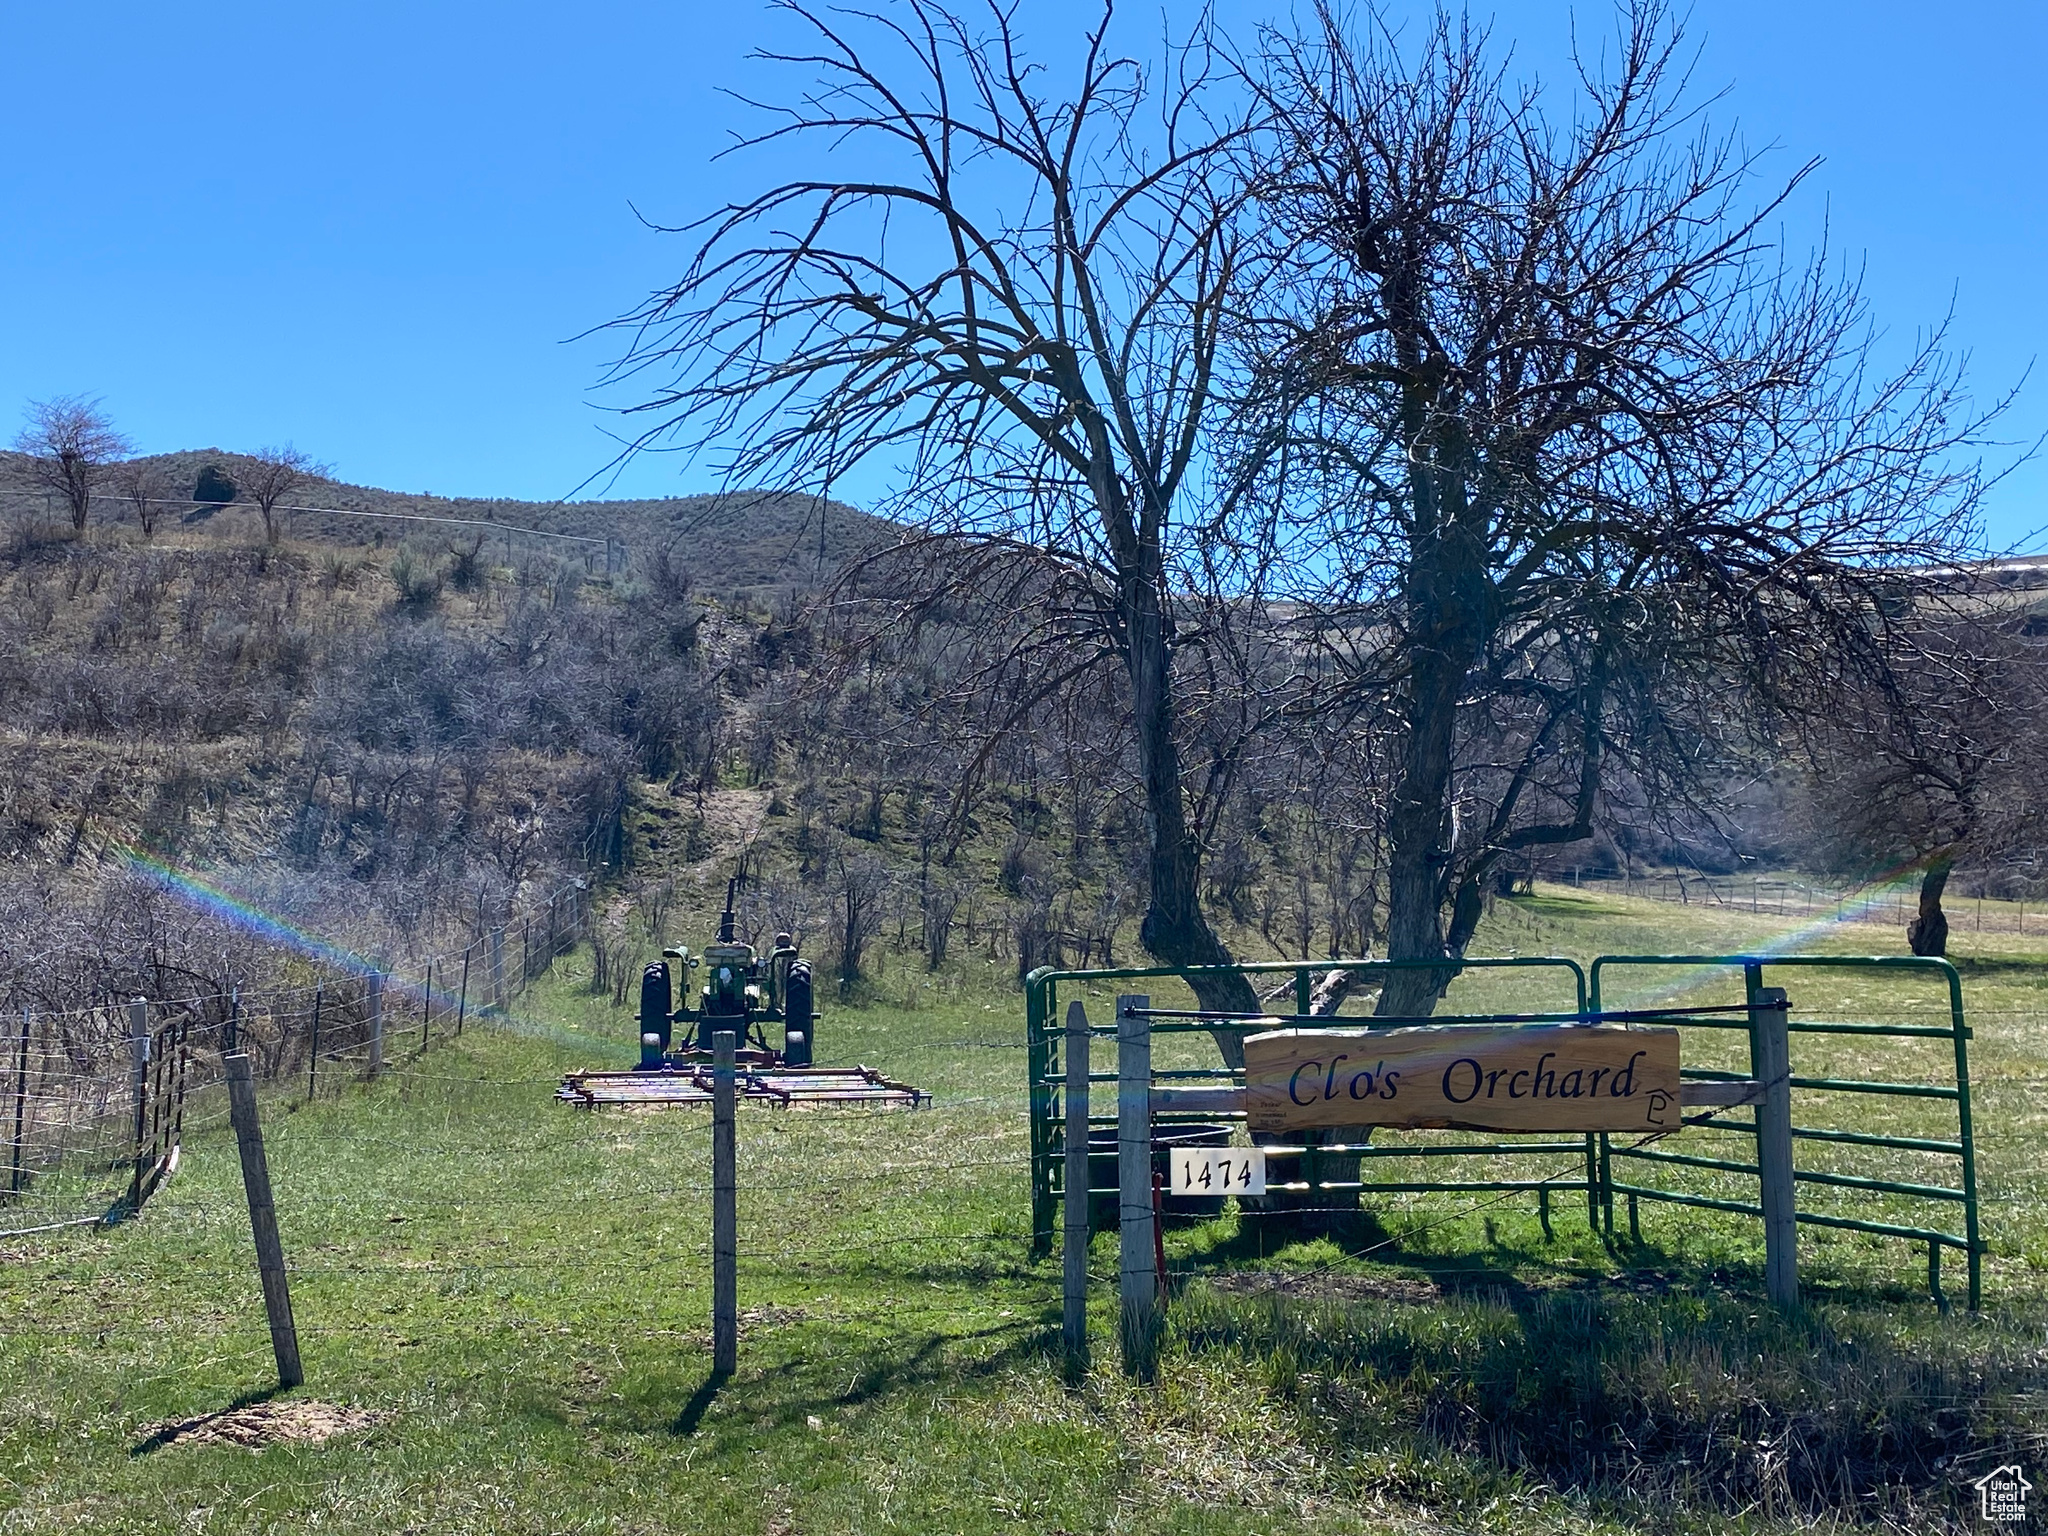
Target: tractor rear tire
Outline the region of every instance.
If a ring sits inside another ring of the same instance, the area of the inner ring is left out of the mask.
[[[640,986],[639,1017],[643,1066],[657,1066],[671,1043],[672,983],[668,964],[665,960],[646,965]],[[658,1048],[650,1051],[648,1039],[650,1035],[658,1037]]]
[[[815,1023],[811,966],[805,959],[791,962],[784,982],[782,1004],[785,1026],[784,1063],[793,1067],[808,1067],[813,1063]]]

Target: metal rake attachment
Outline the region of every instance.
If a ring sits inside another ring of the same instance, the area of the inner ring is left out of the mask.
[[[784,1108],[800,1105],[862,1105],[885,1108],[921,1108],[932,1102],[930,1093],[887,1079],[872,1068],[741,1068],[734,1073],[738,1096]],[[566,1103],[588,1109],[616,1107],[659,1108],[707,1107],[712,1103],[713,1073],[710,1061],[654,1071],[579,1071],[567,1073],[555,1097]]]

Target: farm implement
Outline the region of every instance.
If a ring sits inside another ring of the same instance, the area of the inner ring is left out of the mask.
[[[800,1104],[854,1104],[917,1108],[931,1101],[928,1093],[887,1079],[869,1067],[832,1068],[813,1065],[817,1016],[810,963],[800,957],[790,933],[780,933],[766,956],[735,937],[737,876],[729,884],[717,941],[695,954],[686,947],[669,948],[642,972],[639,1007],[640,1064],[630,1071],[579,1071],[566,1074],[557,1098],[580,1107],[689,1107],[711,1103],[714,1040],[721,1032],[733,1034],[736,1087],[741,1097],[785,1107]],[[692,971],[706,972],[691,1002]],[[678,980],[686,1000],[675,1006]]]

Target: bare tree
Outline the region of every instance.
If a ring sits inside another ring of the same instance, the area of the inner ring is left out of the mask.
[[[840,997],[848,997],[860,979],[868,945],[885,923],[890,885],[889,872],[876,855],[865,850],[854,852],[842,846],[836,849],[830,863],[830,890],[834,906]]]
[[[868,14],[784,6],[817,40],[812,52],[768,56],[815,71],[820,80],[754,141],[814,140],[839,174],[780,183],[689,226],[701,243],[682,280],[622,321],[634,338],[612,379],[669,374],[637,410],[653,418],[633,446],[665,441],[716,454],[732,483],[828,490],[850,467],[881,454],[906,459],[899,506],[926,531],[921,560],[890,561],[876,630],[895,629],[938,606],[1007,620],[981,636],[986,660],[966,681],[981,698],[1002,700],[963,779],[971,787],[994,742],[1042,703],[1113,672],[1149,833],[1149,895],[1140,940],[1161,962],[1221,966],[1232,959],[1199,905],[1203,817],[1231,780],[1227,750],[1189,774],[1183,759],[1185,659],[1200,650],[1186,595],[1204,588],[1190,533],[1217,510],[1209,449],[1226,315],[1246,237],[1247,189],[1238,163],[1250,106],[1203,24],[1148,65],[1111,47],[1106,3],[1065,93],[1049,91],[1001,5],[969,19],[935,0],[903,0]],[[1251,1011],[1257,1000],[1240,976],[1223,974],[1197,984],[1206,1005]]]
[[[276,544],[280,535],[279,508],[292,491],[307,480],[328,475],[328,467],[315,461],[307,454],[287,443],[280,447],[260,448],[243,473],[241,488],[258,507],[269,543]]]
[[[1677,31],[1660,0],[1630,0],[1608,68],[1582,62],[1576,106],[1554,117],[1540,91],[1515,84],[1481,34],[1444,12],[1406,54],[1376,11],[1355,31],[1327,4],[1306,36],[1269,32],[1260,84],[1282,133],[1261,193],[1272,259],[1288,276],[1243,338],[1264,369],[1265,415],[1244,414],[1245,453],[1272,473],[1270,538],[1317,596],[1315,638],[1330,664],[1315,702],[1400,743],[1387,821],[1390,958],[1456,959],[1474,932],[1490,868],[1503,857],[1588,838],[1616,772],[1650,791],[1695,795],[1776,704],[1882,656],[1884,570],[1941,555],[1970,533],[1980,477],[1965,451],[1983,439],[1938,332],[1889,377],[1877,369],[1860,293],[1823,252],[1802,264],[1773,249],[1765,229],[1805,170],[1750,202],[1758,162],[1703,131],[1686,91]],[[1382,1013],[1425,1013],[1454,970],[1425,968],[1395,977],[1379,999]]]
[[[145,539],[152,537],[168,499],[165,493],[169,488],[159,467],[149,459],[135,458],[121,461],[113,467],[111,478],[116,490],[131,505],[138,525]]]
[[[2035,858],[2048,825],[2048,803],[2039,766],[2048,756],[2044,707],[2048,707],[2048,672],[2039,642],[1997,594],[1978,591],[1968,571],[1923,576],[1897,598],[1906,609],[1886,672],[1806,724],[1815,793],[1825,805],[1821,840],[1865,867],[1872,861],[1919,874],[1916,909],[1905,934],[1913,954],[1945,955],[1949,926],[1941,901],[1956,867]]]
[[[936,972],[945,961],[962,892],[958,882],[948,880],[927,884],[920,898],[922,940],[928,971]]]
[[[37,481],[65,500],[73,529],[80,532],[87,526],[93,493],[108,465],[132,453],[132,443],[115,428],[96,397],[62,396],[27,405],[28,423],[15,439],[16,450],[33,457]]]

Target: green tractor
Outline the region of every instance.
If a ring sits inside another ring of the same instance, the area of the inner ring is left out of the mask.
[[[765,957],[735,938],[735,900],[739,877],[730,882],[717,942],[694,954],[685,947],[664,948],[663,959],[644,968],[640,994],[640,1072],[697,1064],[712,1057],[714,1034],[725,1030],[737,1035],[736,1060],[758,1066],[804,1068],[813,1064],[816,1019],[810,962],[799,957],[790,933],[778,933],[774,947]],[[691,1000],[691,971],[707,973]],[[674,1003],[678,980],[686,996],[681,1008]],[[780,1044],[771,1042],[768,1026],[780,1026]]]

